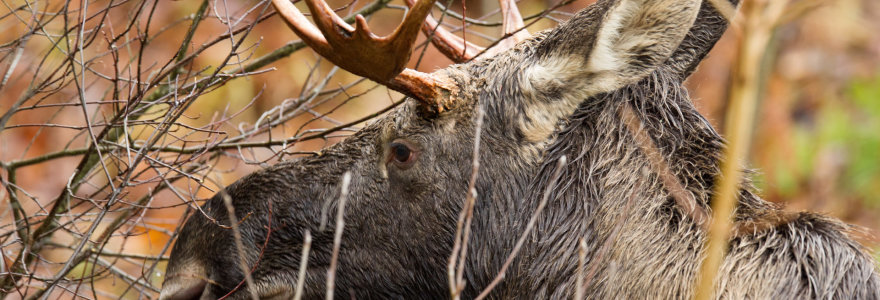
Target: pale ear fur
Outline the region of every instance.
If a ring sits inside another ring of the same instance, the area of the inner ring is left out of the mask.
[[[596,94],[615,90],[637,81],[651,73],[675,51],[693,24],[700,8],[701,0],[601,0],[589,9],[583,11],[553,31],[539,44],[534,56],[527,60],[527,65],[522,69],[520,87],[524,96],[525,116],[521,116],[520,128],[529,141],[536,142],[544,140],[554,131],[558,120],[571,114],[581,102]]]
[[[647,75],[666,60],[677,48],[693,24],[698,13],[701,1],[683,0],[619,0],[606,15],[596,35],[596,39],[587,60],[585,72],[594,74],[596,83],[591,84],[601,92],[613,90],[638,80]]]

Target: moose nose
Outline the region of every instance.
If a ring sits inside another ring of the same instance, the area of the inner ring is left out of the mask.
[[[206,282],[205,280],[186,276],[176,276],[172,275],[167,277],[162,287],[159,299],[162,300],[195,300],[200,299],[205,288]]]

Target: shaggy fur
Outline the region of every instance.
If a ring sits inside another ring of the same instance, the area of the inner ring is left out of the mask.
[[[490,296],[497,299],[564,299],[574,295],[578,270],[578,244],[582,238],[587,244],[587,270],[595,270],[586,287],[586,294],[593,299],[690,299],[706,235],[675,203],[620,118],[620,109],[630,104],[670,167],[673,174],[706,210],[709,206],[723,140],[693,106],[682,83],[724,31],[726,23],[707,3],[699,8],[699,1],[601,0],[552,31],[542,32],[505,53],[438,71],[457,87],[450,96],[460,103],[455,109],[436,115],[426,115],[415,100],[408,101],[392,113],[317,156],[279,164],[243,178],[212,199],[188,219],[173,250],[162,299],[189,288],[205,288],[183,296],[206,299],[230,293],[243,279],[230,230],[217,225],[229,223],[222,200],[228,194],[241,221],[246,263],[254,268],[255,289],[264,298],[288,299],[292,294],[305,230],[314,236],[306,280],[305,299],[322,298],[332,245],[333,220],[321,231],[322,215],[335,215],[340,179],[345,171],[353,172],[334,295],[340,298],[377,299],[447,299],[446,263],[470,175],[477,108],[485,111],[475,211],[465,276],[467,283],[464,298],[472,298],[491,282],[515,244],[542,196],[548,192],[551,199],[501,285]],[[785,299],[822,298],[847,299],[880,299],[880,281],[874,261],[847,234],[847,224],[812,213],[789,214],[757,197],[747,182],[741,191],[735,220],[751,229],[734,236],[716,281],[718,298]],[[413,147],[418,161],[404,169],[389,162],[389,144],[400,140]],[[568,157],[561,179],[551,186],[549,181],[559,157]],[[232,292],[232,300],[249,297],[243,288]],[[600,256],[599,249],[608,242],[608,251]],[[599,58],[613,60],[590,63]]]

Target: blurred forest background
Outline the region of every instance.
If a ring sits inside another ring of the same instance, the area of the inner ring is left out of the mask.
[[[402,95],[333,67],[304,46],[276,15],[268,2],[251,0],[169,1],[101,0],[85,2],[3,0],[0,10],[0,183],[0,298],[18,299],[42,294],[51,298],[153,298],[161,285],[171,243],[186,207],[195,207],[224,186],[253,171],[276,162],[312,154],[344,138],[400,101]],[[880,110],[880,1],[872,0],[793,0],[779,21],[763,64],[764,82],[749,162],[757,186],[766,199],[787,205],[788,210],[819,210],[865,228],[856,232],[856,238],[880,256]],[[718,129],[722,131],[731,70],[741,29],[735,23],[687,83],[696,105]],[[452,1],[444,22],[461,36],[463,7],[467,16],[466,40],[486,46],[501,36],[496,1]],[[353,1],[328,1],[341,17],[364,11],[378,34],[387,34],[399,23],[405,7],[401,0]],[[550,28],[593,1],[522,0],[518,4],[531,32]],[[429,72],[452,63],[421,39],[409,66]]]

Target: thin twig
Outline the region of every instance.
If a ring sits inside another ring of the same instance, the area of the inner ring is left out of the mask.
[[[643,152],[650,163],[653,170],[660,178],[664,186],[674,199],[676,203],[686,215],[704,230],[708,230],[708,214],[703,207],[698,204],[694,196],[685,188],[666,162],[662,154],[644,128],[644,124],[633,110],[631,103],[624,103],[620,110],[621,119],[632,136],[638,147]]]
[[[311,234],[307,229],[304,234],[304,239],[302,253],[300,258],[300,262],[295,290],[295,293],[293,299],[297,300],[301,299],[303,292],[304,285],[308,262],[308,258],[312,240]]]
[[[706,244],[706,256],[702,263],[696,285],[695,299],[706,300],[713,296],[715,279],[722,263],[733,226],[733,214],[740,192],[741,176],[740,165],[746,158],[750,144],[756,106],[760,93],[762,61],[776,25],[789,0],[745,0],[742,6],[744,16],[742,34],[733,75],[729,98],[730,107],[726,119],[725,127],[727,143],[721,164],[721,173],[716,177],[712,202],[713,214]]]
[[[586,259],[587,246],[586,242],[584,238],[580,238],[578,245],[578,261],[577,278],[575,294],[574,300],[583,300],[585,293],[585,288],[584,282],[585,276],[584,272]]]
[[[456,227],[455,240],[453,247],[452,256],[449,258],[448,269],[452,299],[458,299],[464,287],[463,276],[471,225],[473,217],[473,210],[477,196],[477,192],[475,187],[480,164],[479,161],[479,154],[483,122],[485,113],[483,109],[479,108],[476,118],[474,146],[472,154],[472,166],[465,203],[460,213],[459,220]]]
[[[530,219],[525,229],[518,240],[510,254],[495,277],[490,283],[475,299],[478,300],[486,298],[489,294],[501,281],[505,276],[507,270],[522,247],[534,226],[537,220],[547,203],[554,186],[555,186],[567,162],[567,158],[563,155],[559,159],[557,163],[556,168],[539,204]]]
[[[340,197],[337,204],[337,213],[335,226],[333,250],[329,267],[327,272],[326,293],[326,300],[332,300],[333,298],[337,263],[341,244],[342,235],[344,227],[344,210],[348,195],[351,176],[351,172],[347,171],[343,175],[341,187]]]
[[[221,191],[221,196],[226,207],[229,220],[237,252],[239,266],[244,276],[246,283],[246,289],[253,300],[257,300],[259,299],[250,270],[246,261],[246,254],[242,240],[237,217],[236,217],[234,208],[231,197],[225,192]]]

